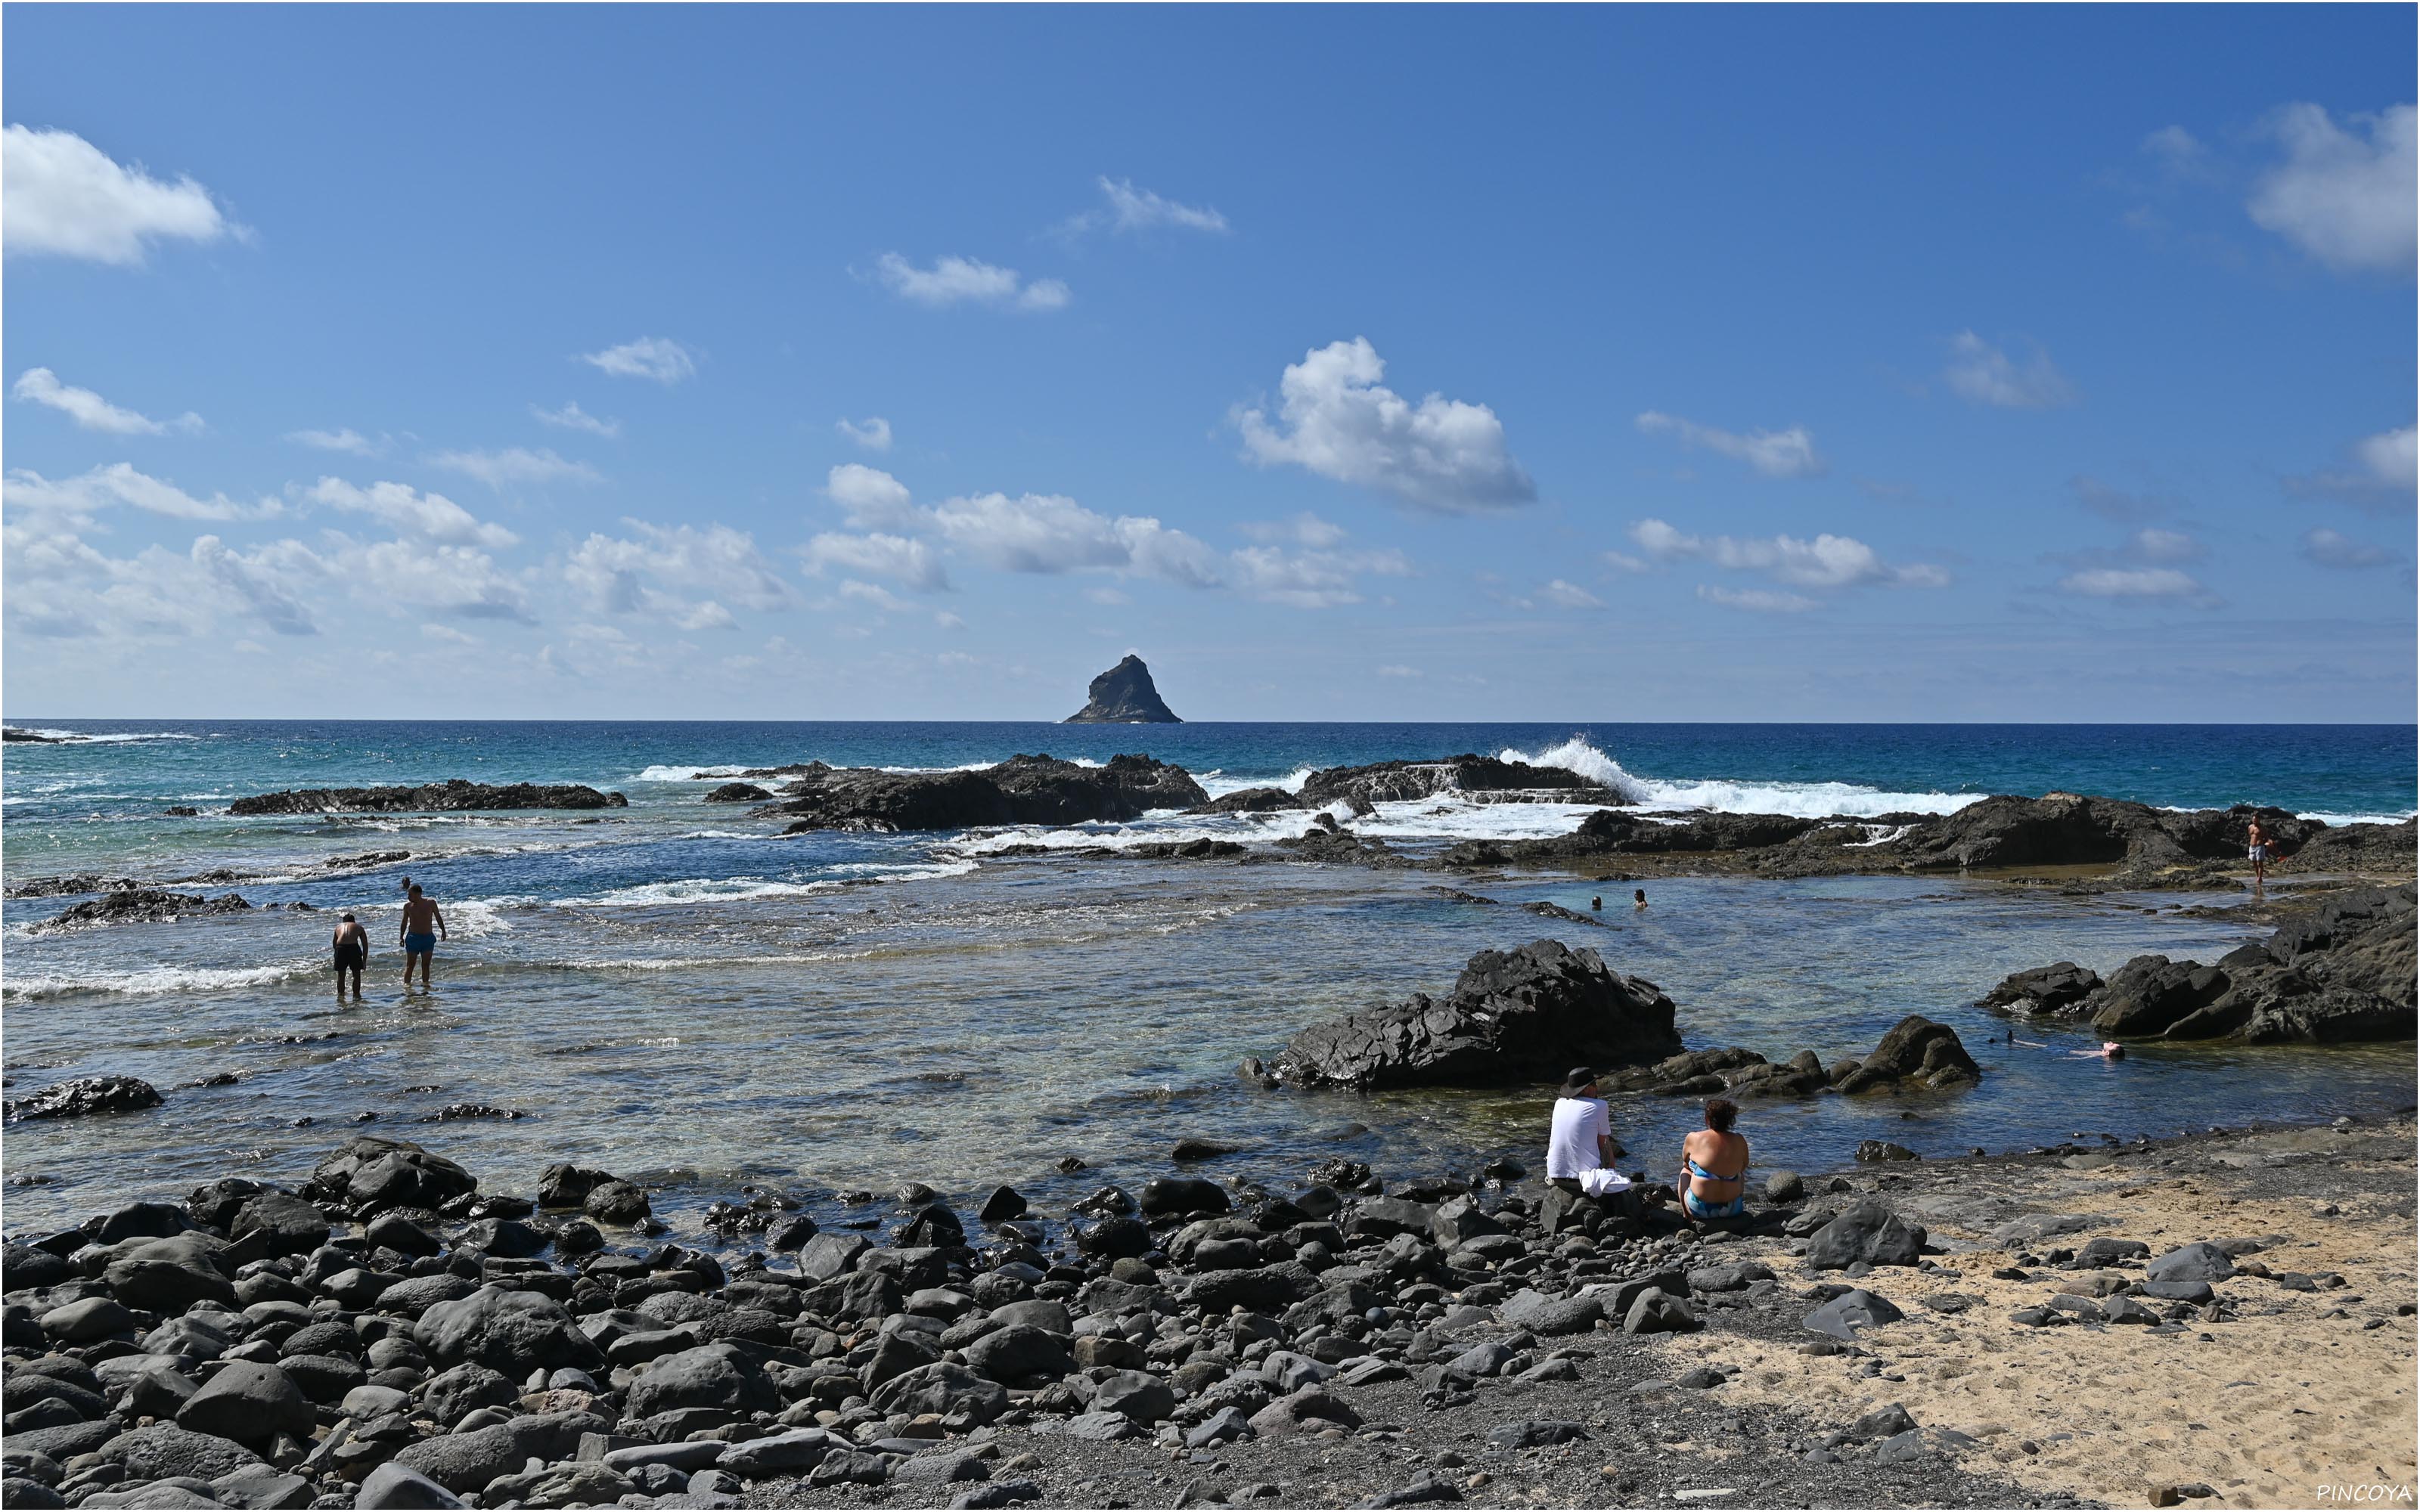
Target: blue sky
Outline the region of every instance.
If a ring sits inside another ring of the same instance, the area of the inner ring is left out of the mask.
[[[9,716],[1056,718],[1130,648],[1193,718],[2383,720],[2414,713],[2414,13],[2407,7],[1664,9],[307,8],[12,7],[6,19],[5,661]]]

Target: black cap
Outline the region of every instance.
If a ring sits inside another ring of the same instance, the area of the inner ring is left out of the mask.
[[[1563,1090],[1566,1094],[1576,1094],[1597,1081],[1596,1073],[1589,1067],[1578,1067],[1571,1070],[1564,1078]]]

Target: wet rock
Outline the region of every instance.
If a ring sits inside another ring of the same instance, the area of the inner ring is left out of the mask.
[[[403,786],[296,790],[238,799],[229,805],[229,813],[238,816],[341,812],[442,812],[535,809],[583,810],[627,807],[625,795],[579,785],[481,784],[458,779],[414,787]]]
[[[1295,1037],[1274,1065],[1280,1077],[1299,1085],[1379,1088],[1547,1078],[1576,1063],[1619,1067],[1656,1059],[1680,1050],[1671,1000],[1651,982],[1613,973],[1593,950],[1574,950],[1553,940],[1538,940],[1509,952],[1486,950],[1472,956],[1448,998],[1423,995],[1310,1027]]]
[[[302,1195],[367,1216],[394,1208],[435,1211],[457,1198],[466,1198],[475,1193],[478,1181],[458,1165],[410,1142],[370,1135],[357,1135],[319,1163]]]
[[[733,781],[717,786],[706,795],[704,801],[713,803],[748,802],[762,802],[772,798],[773,795],[766,789],[748,782]]]
[[[1854,1148],[1854,1158],[1860,1163],[1911,1162],[1921,1159],[1916,1153],[1894,1142],[1869,1139],[1861,1142]]]
[[[1872,1053],[1859,1060],[1856,1070],[1838,1084],[1838,1089],[1846,1096],[1911,1080],[1929,1088],[1941,1089],[1974,1084],[1981,1072],[1953,1029],[1919,1015],[1909,1015],[1886,1032]]]
[[[1043,755],[1018,755],[985,770],[939,773],[894,773],[867,768],[827,768],[805,774],[783,789],[782,798],[762,812],[793,817],[792,832],[839,828],[902,831],[1033,825],[1062,826],[1094,821],[1126,821],[1156,809],[1187,808],[1206,800],[1206,795],[1184,769],[1140,755],[1117,755],[1103,766],[1090,767]]]
[[[2064,960],[2051,965],[2012,973],[1979,1000],[1978,1006],[2020,1014],[2061,1014],[2103,987],[2102,979],[2095,972]]]
[[[1018,1219],[1026,1213],[1029,1206],[1026,1198],[1013,1187],[1003,1185],[994,1189],[978,1212],[979,1220],[989,1225]]]
[[[96,1114],[131,1112],[161,1105],[161,1094],[148,1084],[130,1076],[112,1075],[73,1080],[46,1087],[23,1099],[6,1102],[5,1117],[8,1121],[76,1118]]]
[[[601,1224],[611,1224],[626,1227],[635,1226],[651,1216],[651,1209],[646,1193],[633,1183],[616,1178],[593,1185],[582,1197],[582,1208],[586,1216]]]

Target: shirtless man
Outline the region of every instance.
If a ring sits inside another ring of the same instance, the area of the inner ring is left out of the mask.
[[[2270,847],[2267,835],[2256,816],[2249,822],[2247,833],[2248,857],[2254,865],[2257,887],[2265,885],[2265,867],[2270,856]]]
[[[417,883],[409,887],[400,922],[401,941],[406,962],[404,983],[408,991],[411,984],[414,960],[419,963],[422,987],[428,988],[430,964],[438,939],[447,937],[445,921],[437,904],[426,897]]]
[[[338,995],[343,997],[348,973],[351,980],[352,995],[358,1001],[362,993],[362,982],[369,943],[367,933],[350,911],[344,913],[334,932],[332,943]]]

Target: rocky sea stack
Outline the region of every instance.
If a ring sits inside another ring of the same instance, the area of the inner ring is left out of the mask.
[[[1130,653],[1113,668],[1094,678],[1088,688],[1088,704],[1063,723],[1176,723],[1184,721],[1161,699],[1144,661]]]

